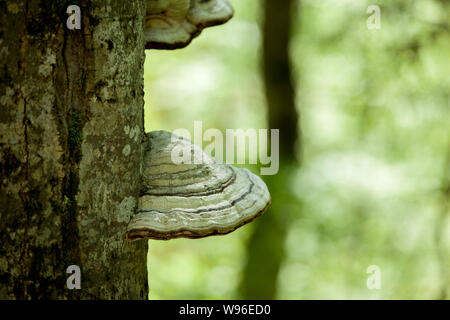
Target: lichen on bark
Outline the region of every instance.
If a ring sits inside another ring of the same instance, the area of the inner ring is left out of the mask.
[[[87,1],[80,5],[82,14],[82,30],[67,30],[66,25],[68,1],[23,1],[12,3],[0,2],[1,34],[0,47],[0,202],[0,298],[30,299],[49,298],[145,299],[147,295],[146,243],[129,244],[124,241],[127,220],[133,213],[140,186],[140,168],[142,160],[143,120],[143,79],[145,1],[122,2],[105,0]],[[79,265],[82,271],[82,290],[67,290],[66,285],[66,268],[72,264]],[[134,135],[125,132],[124,127],[133,128]],[[121,151],[128,145],[126,155]]]

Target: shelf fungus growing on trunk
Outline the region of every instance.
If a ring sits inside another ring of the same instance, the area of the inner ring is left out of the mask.
[[[270,195],[264,182],[257,176],[246,169],[236,167],[213,160],[198,147],[189,141],[166,131],[155,131],[148,134],[148,149],[145,154],[144,159],[142,190],[136,215],[130,221],[127,232],[127,240],[131,241],[141,239],[158,239],[165,240],[182,237],[187,238],[198,238],[229,233],[260,216],[270,204]],[[179,154],[188,155],[190,160],[181,162],[179,158]]]
[[[147,0],[147,7],[145,33],[146,49],[176,49],[185,47],[205,28],[223,24],[233,17],[233,9],[228,0]]]

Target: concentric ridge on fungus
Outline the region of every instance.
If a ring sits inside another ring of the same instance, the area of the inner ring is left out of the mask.
[[[144,157],[143,186],[137,212],[129,224],[127,232],[127,239],[131,241],[139,239],[169,239],[182,237],[191,238],[197,238],[230,233],[239,227],[251,221],[263,213],[270,203],[270,196],[266,186],[262,180],[247,169],[239,168],[215,161],[208,156],[198,147],[187,140],[176,136],[167,131],[154,131],[149,134],[149,148]],[[193,155],[192,164],[175,164],[172,160],[173,153],[187,150]]]
[[[146,49],[176,49],[186,47],[193,39],[199,35],[204,28],[210,27],[223,24],[232,18],[234,12],[228,0],[147,0],[146,24],[145,31]]]

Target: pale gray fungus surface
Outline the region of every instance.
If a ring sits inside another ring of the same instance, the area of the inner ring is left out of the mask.
[[[176,49],[186,47],[205,28],[223,24],[233,17],[233,9],[228,0],[147,0],[147,7],[145,33],[146,45],[146,49]]]
[[[198,238],[229,233],[260,216],[270,204],[270,194],[264,182],[257,176],[246,169],[234,167],[214,160],[207,155],[198,147],[188,140],[178,137],[168,131],[156,131],[148,133],[148,149],[144,156],[143,186],[136,215],[132,218],[127,231],[127,239],[131,241],[141,239],[157,239],[166,240],[174,238]],[[179,163],[178,155],[187,153],[190,157],[189,163]]]

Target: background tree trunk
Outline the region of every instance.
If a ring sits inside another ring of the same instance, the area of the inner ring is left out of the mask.
[[[82,25],[80,30],[70,30],[66,27],[67,7],[78,1],[0,1],[0,79],[0,278],[0,298],[7,299],[60,298],[103,299],[147,299],[147,241],[128,244],[124,240],[126,226],[135,208],[140,187],[140,173],[145,135],[143,125],[143,81],[145,0],[133,1],[91,0],[80,3]],[[73,264],[78,265],[82,270],[81,290],[66,289],[66,268]]]
[[[271,193],[272,203],[267,212],[262,219],[255,220],[255,230],[249,241],[247,255],[248,259],[241,285],[241,294],[244,299],[275,299],[277,280],[280,266],[284,258],[284,245],[290,214],[296,211],[295,204],[296,200],[290,187],[293,176],[293,171],[296,167],[296,146],[299,142],[298,116],[295,104],[295,86],[291,78],[291,71],[289,53],[289,48],[291,33],[292,14],[295,10],[292,0],[265,0],[264,21],[263,65],[265,88],[268,106],[268,120],[270,129],[280,129],[280,169],[277,175],[265,177],[266,182]]]
[[[445,159],[442,181],[440,192],[440,206],[437,214],[434,233],[434,239],[436,248],[436,252],[439,265],[440,283],[440,291],[439,296],[435,299],[448,300],[448,291],[450,287],[450,260],[448,251],[445,246],[446,229],[446,222],[448,219],[450,212],[450,145],[449,145]]]

